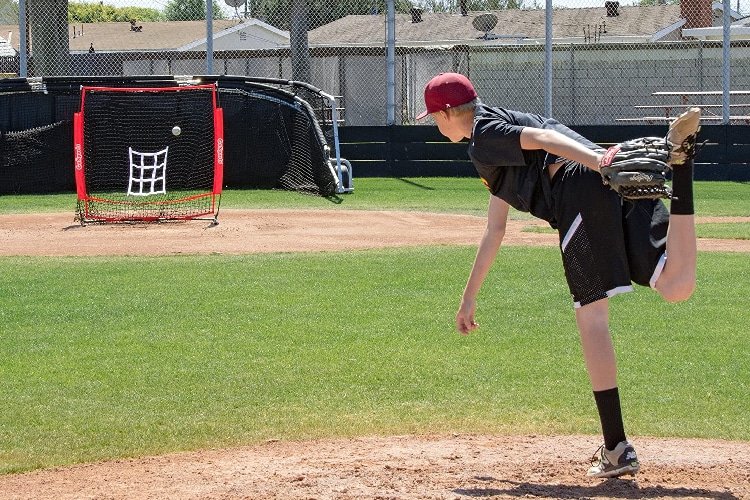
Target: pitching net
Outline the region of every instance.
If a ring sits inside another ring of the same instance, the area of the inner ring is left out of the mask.
[[[224,148],[222,109],[218,107],[216,84],[146,88],[82,87],[80,112],[74,114],[74,160],[76,185],[78,198],[77,217],[82,223],[94,221],[110,222],[176,220],[203,218],[217,219],[223,179]]]

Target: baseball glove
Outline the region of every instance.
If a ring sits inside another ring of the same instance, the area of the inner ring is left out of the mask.
[[[609,148],[605,153],[599,165],[604,184],[610,187],[625,199],[646,199],[671,198],[672,192],[670,187],[666,185],[666,173],[669,168],[667,162],[670,150],[668,145],[664,138],[646,137],[623,142]]]

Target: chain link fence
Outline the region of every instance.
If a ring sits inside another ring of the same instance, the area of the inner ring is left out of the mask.
[[[721,1],[701,0],[630,0],[547,0],[291,0],[0,0],[0,73],[4,77],[155,75],[235,75],[305,81],[338,98],[343,125],[413,124],[422,107],[422,91],[427,81],[438,72],[455,71],[469,75],[485,103],[552,116],[571,125],[664,122],[688,105],[702,104],[707,123],[750,123],[750,18],[745,17],[750,0]]]

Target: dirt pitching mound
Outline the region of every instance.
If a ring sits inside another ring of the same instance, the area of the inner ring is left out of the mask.
[[[455,435],[451,436],[399,436],[296,442],[269,442],[251,447],[193,452],[100,463],[0,477],[0,497],[11,499],[138,499],[161,498],[198,499],[421,499],[514,498],[685,499],[750,499],[750,443],[634,438],[642,463],[642,470],[635,478],[604,480],[585,478],[588,464],[585,459],[597,447],[597,438],[590,436],[491,436]]]
[[[389,247],[435,245],[476,245],[485,228],[485,218],[466,215],[411,212],[334,210],[323,211],[301,210],[223,210],[219,217],[219,224],[214,226],[207,221],[175,222],[152,224],[91,224],[84,227],[74,222],[72,213],[0,215],[0,255],[78,256],[100,255],[236,254],[270,252],[339,251]],[[503,245],[557,245],[557,234],[538,231],[548,225],[538,220],[509,220]],[[750,252],[750,240],[718,240],[700,239],[698,249]],[[698,220],[724,222],[743,219],[737,218],[701,218]]]

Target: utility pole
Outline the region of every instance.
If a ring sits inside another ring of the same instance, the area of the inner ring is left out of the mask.
[[[33,55],[33,72],[36,77],[45,76],[70,75],[70,62],[68,30],[68,0],[26,0],[26,14],[29,18]]]

